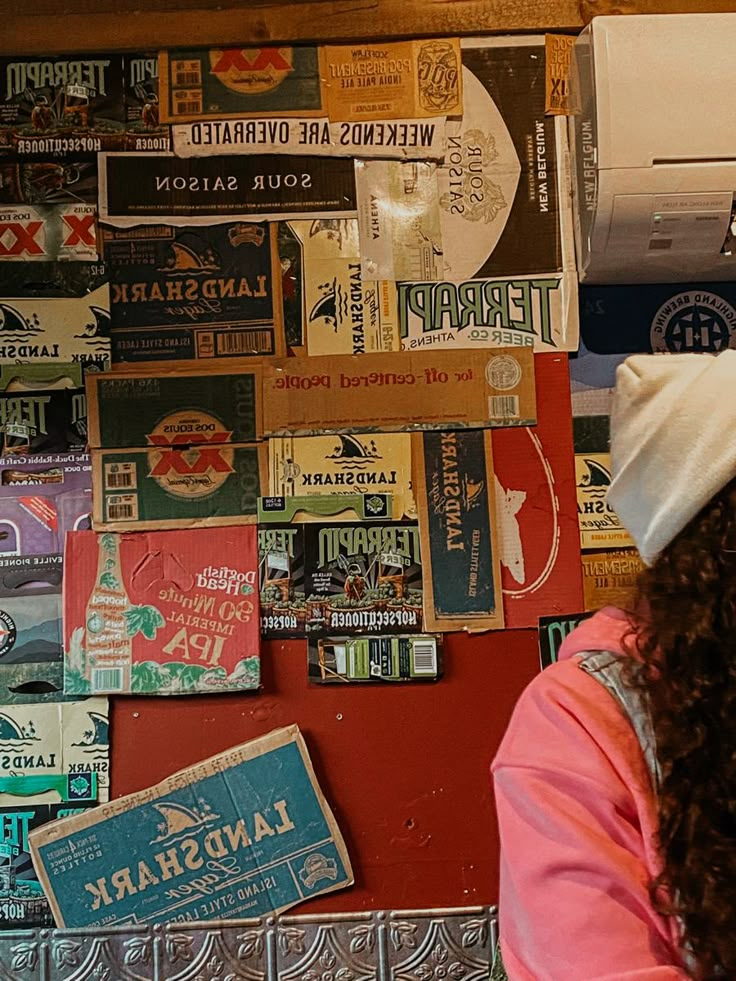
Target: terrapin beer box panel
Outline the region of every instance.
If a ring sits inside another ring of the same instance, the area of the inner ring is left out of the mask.
[[[190,362],[174,373],[118,372],[102,374],[90,380],[89,393],[91,409],[90,442],[93,447],[94,525],[97,530],[130,530],[255,523],[259,496],[263,494],[267,482],[265,446],[249,445],[261,435],[261,395],[260,370],[251,364],[232,362],[233,367],[214,366],[206,373]]]
[[[419,511],[423,562],[428,572],[426,577],[424,622],[427,629],[441,631],[499,629],[504,625],[502,602],[499,557],[496,541],[496,516],[494,508],[493,465],[490,431],[470,430],[455,432],[430,432],[413,437],[414,465]]]
[[[261,636],[267,638],[306,637],[306,605],[303,525],[284,525],[278,526],[270,525],[258,528],[260,583]]]
[[[76,159],[52,161],[20,160],[6,156],[0,160],[0,203],[5,204],[36,205],[72,204],[81,202],[97,203],[97,172],[96,161]]]
[[[60,389],[47,392],[0,392],[0,445],[4,454],[39,455],[85,450],[87,441],[87,422],[86,399],[84,388],[76,389]]]
[[[545,115],[545,45],[542,37],[463,40],[463,120],[448,123],[448,152],[437,172],[441,261],[434,283],[401,284],[399,298],[401,330],[404,346],[435,345],[445,347],[532,345],[537,351],[576,350],[578,333],[577,294],[565,122]]]
[[[124,118],[123,69],[122,56],[106,54],[85,54],[77,56],[6,58],[0,59],[0,147],[11,149],[20,154],[36,154],[48,157],[99,152],[103,149],[120,149],[123,145]]]
[[[95,777],[99,801],[109,800],[109,758],[108,703],[107,698],[97,697],[82,700],[4,705],[0,718],[0,797],[0,806],[17,805],[21,796],[28,803],[58,803],[60,791],[71,799],[89,800]],[[7,782],[7,775],[17,778],[17,782]]]
[[[109,307],[109,289],[106,283],[92,293],[79,298],[50,299],[40,298],[4,298],[0,300],[0,364],[65,362],[80,363],[86,368],[105,368],[109,363],[110,356]]]
[[[418,633],[422,632],[423,579],[418,526],[412,522],[371,522],[358,525],[342,524],[304,524],[306,627],[307,634],[384,634],[388,632]]]
[[[28,841],[29,832],[51,821],[80,814],[85,808],[64,804],[23,804],[0,808],[0,930],[21,927],[53,927],[54,923],[50,908],[33,867]]]
[[[297,273],[301,282],[302,331],[309,355],[357,354],[391,351],[399,349],[396,286],[393,282],[373,282],[362,279],[358,224],[356,219],[315,219],[311,221],[289,222],[287,226],[299,254]]]
[[[210,118],[218,120],[261,115],[304,116],[325,114],[320,83],[320,60],[318,48],[305,46],[295,47],[277,47],[251,48],[183,49],[159,52],[161,105],[161,120],[175,122]]]
[[[99,159],[99,212],[101,221],[118,226],[145,224],[209,225],[216,222],[273,220],[319,216],[329,218],[357,217],[354,164],[352,160],[334,157],[292,156],[274,155],[178,158],[172,154],[102,154]]]
[[[30,835],[33,861],[59,927],[86,927],[159,922],[254,917],[281,911],[299,902],[352,885],[353,877],[346,848],[332,813],[318,785],[303,738],[295,725],[269,733],[178,773],[154,787],[120,799],[79,816],[38,829]],[[130,843],[135,843],[136,860],[131,872]]]
[[[583,286],[580,290],[580,309],[581,337],[587,351],[601,355],[628,353],[673,353],[692,352],[717,353],[729,347],[736,347],[736,284],[729,282],[697,283],[620,286]]]
[[[281,315],[280,277],[275,239],[269,225],[242,222],[189,229],[161,225],[124,229],[103,229],[103,248],[111,279],[111,317],[113,356],[117,362],[286,354],[282,330],[273,320]]]
[[[259,682],[258,556],[255,527],[121,535],[78,532],[66,537],[65,562],[75,575],[64,580],[65,691],[75,694],[122,692],[169,694],[257,689]]]
[[[170,147],[170,128],[160,121],[158,55],[155,51],[123,55],[123,60],[126,148],[141,151],[168,151]]]
[[[324,62],[322,83],[327,112],[331,120],[373,120],[461,115],[462,109],[462,80],[460,58],[460,42],[456,39],[426,39],[370,45],[325,46],[322,50]]]
[[[570,396],[567,359],[564,355],[544,354],[535,357],[539,396],[537,424],[535,428],[495,431],[493,435],[495,496],[498,520],[505,626],[509,628],[536,627],[539,616],[582,610],[583,606]]]
[[[392,494],[395,512],[398,516],[417,517],[412,484],[411,455],[411,435],[398,433],[386,434],[377,433],[363,436],[346,434],[294,438],[288,437],[271,439],[268,444],[269,494],[289,497],[382,492]]]
[[[490,353],[468,352],[364,354],[358,357],[338,356],[327,359],[293,358],[270,362],[263,370],[264,431],[266,435],[311,435],[326,432],[395,431],[533,425],[536,421],[534,357],[530,348],[512,348]]]

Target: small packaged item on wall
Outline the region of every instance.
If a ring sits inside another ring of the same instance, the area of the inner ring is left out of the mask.
[[[176,917],[183,921],[221,920],[224,914],[233,919],[277,913],[310,898],[350,886],[354,879],[345,845],[331,810],[319,788],[304,740],[296,726],[288,726],[236,747],[177,773],[156,786],[30,833],[33,861],[58,926],[80,928],[130,923],[159,923]],[[131,864],[130,843],[135,846],[136,862]]]
[[[99,693],[182,694],[254,689],[259,686],[259,619],[257,538],[254,526],[117,535],[110,533],[77,532],[67,535],[64,564],[75,573],[64,580],[64,689],[69,694],[82,695]]]
[[[442,658],[441,635],[389,635],[385,636],[358,637],[348,636],[310,639],[308,647],[308,676],[310,682],[320,684],[355,682],[383,682],[436,681],[442,675]]]

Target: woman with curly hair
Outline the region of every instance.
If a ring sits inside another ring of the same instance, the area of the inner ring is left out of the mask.
[[[501,948],[509,981],[673,981],[677,979],[736,979],[736,432],[736,350],[717,355],[634,356],[619,367],[612,417],[612,481],[607,499],[635,540],[645,566],[636,603],[627,611],[607,607],[582,623],[564,642],[557,663],[540,674],[522,695],[492,767],[502,847],[500,900]]]

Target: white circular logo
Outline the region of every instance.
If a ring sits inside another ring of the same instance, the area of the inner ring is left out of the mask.
[[[498,355],[491,358],[486,367],[486,379],[491,387],[500,391],[507,391],[516,387],[522,379],[522,369],[517,359],[509,355]]]
[[[680,353],[684,352],[705,353],[717,353],[731,346],[736,328],[736,310],[729,301],[714,293],[698,289],[685,291],[674,295],[661,305],[652,320],[650,331],[650,344],[653,352]]]

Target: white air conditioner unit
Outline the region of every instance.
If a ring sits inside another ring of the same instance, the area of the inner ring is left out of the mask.
[[[736,189],[736,13],[596,17],[575,42],[574,84],[578,111],[570,120],[572,132],[576,236],[580,280],[592,283],[668,282],[736,279],[736,230],[734,204]]]

